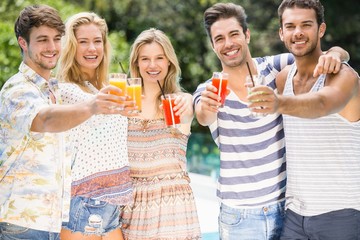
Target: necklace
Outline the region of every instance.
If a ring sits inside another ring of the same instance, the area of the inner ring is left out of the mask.
[[[142,119],[140,122],[142,129],[143,133],[145,133],[149,126],[150,120],[148,119]]]

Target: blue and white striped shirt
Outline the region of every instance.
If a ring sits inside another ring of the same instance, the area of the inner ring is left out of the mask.
[[[219,109],[217,120],[209,126],[213,138],[220,150],[220,175],[218,181],[217,195],[221,200],[222,203],[235,208],[255,208],[274,203],[284,200],[285,196],[286,173],[285,158],[285,145],[282,116],[278,114],[272,114],[262,118],[255,119],[250,117],[250,112],[246,102],[240,100],[232,90],[226,99],[224,107]],[[292,55],[288,54],[282,54],[274,56],[253,59],[259,73],[265,76],[265,80],[269,86],[275,89],[275,77],[280,70],[294,61]],[[200,84],[194,94],[194,103],[199,103],[201,93],[212,79]]]

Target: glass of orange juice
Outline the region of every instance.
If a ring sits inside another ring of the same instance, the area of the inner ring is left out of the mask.
[[[121,89],[123,93],[119,94],[112,91],[108,92],[111,94],[119,95],[121,96],[125,96],[126,92],[126,83],[127,75],[124,73],[110,73],[109,76],[109,84],[117,87]]]
[[[137,113],[141,112],[141,107],[142,107],[141,103],[142,87],[142,83],[141,78],[128,78],[127,81],[126,91],[128,96],[131,98],[129,99],[135,101],[135,105],[137,106],[137,110],[133,111],[134,113],[139,112]]]

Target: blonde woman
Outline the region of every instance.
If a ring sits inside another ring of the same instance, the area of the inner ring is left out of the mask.
[[[129,118],[128,135],[128,146],[131,175],[134,189],[134,203],[125,207],[123,213],[123,231],[125,239],[137,240],[152,239],[200,239],[201,237],[196,207],[192,190],[189,184],[189,178],[186,168],[186,148],[193,116],[192,97],[189,93],[183,93],[179,83],[180,73],[180,67],[173,47],[169,39],[162,31],[153,28],[144,31],[138,36],[132,46],[130,57],[130,71],[132,77],[141,77],[143,86],[142,112],[137,117]],[[180,128],[169,128],[165,126],[161,105],[161,93],[158,80],[165,93],[176,93],[175,108],[175,114],[180,115],[181,123]]]
[[[69,132],[75,150],[72,165],[72,181],[70,213],[70,222],[64,222],[61,234],[61,239],[105,239],[112,240],[123,239],[120,227],[119,216],[121,206],[128,204],[132,201],[132,186],[129,174],[129,167],[127,151],[127,117],[120,115],[96,115]],[[94,13],[84,12],[72,16],[66,22],[66,31],[63,43],[63,51],[58,70],[58,78],[64,82],[60,86],[64,103],[71,104],[89,99],[107,84],[107,79],[110,56],[110,44],[107,38],[108,30],[105,20]],[[125,114],[132,107],[125,102],[125,110],[121,113]]]

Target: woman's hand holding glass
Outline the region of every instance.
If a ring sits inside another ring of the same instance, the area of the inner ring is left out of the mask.
[[[137,107],[135,102],[127,93],[127,78],[126,74],[120,73],[110,73],[109,76],[109,84],[108,88],[109,88],[108,92],[111,95],[115,96],[119,96],[118,100],[114,100],[116,101],[121,105],[117,107],[116,107],[120,114],[127,117],[130,117],[138,115],[138,107]],[[108,107],[112,108],[112,105]]]
[[[181,123],[187,123],[191,121],[192,121],[194,114],[192,103],[192,95],[188,93],[179,93],[176,98],[175,101],[175,105],[174,110],[176,115],[180,116]]]

